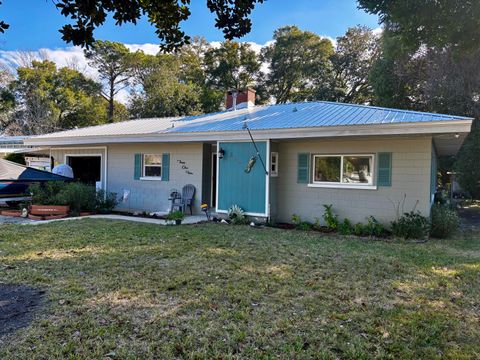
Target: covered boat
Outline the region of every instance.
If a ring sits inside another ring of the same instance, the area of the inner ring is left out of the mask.
[[[28,187],[34,183],[53,181],[71,181],[72,179],[67,177],[51,173],[47,171],[39,170],[34,168],[23,166],[19,164],[8,161],[4,159],[0,159],[0,201],[9,202],[21,201],[29,198]]]

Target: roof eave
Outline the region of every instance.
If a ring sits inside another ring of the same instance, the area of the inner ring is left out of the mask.
[[[323,138],[332,137],[343,137],[409,135],[455,133],[469,133],[472,122],[471,118],[463,120],[407,123],[332,126],[318,127],[251,130],[256,140],[273,139]],[[245,131],[233,131],[185,132],[171,132],[130,135],[66,137],[54,137],[50,138],[43,136],[39,138],[32,137],[25,141],[25,145],[42,146],[106,144],[145,142],[183,142],[229,140],[248,140],[250,135]]]

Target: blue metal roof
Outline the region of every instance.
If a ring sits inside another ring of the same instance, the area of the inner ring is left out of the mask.
[[[287,129],[335,126],[388,124],[471,120],[471,118],[458,116],[384,108],[370,106],[319,101],[321,102],[308,102],[254,107],[254,108],[223,112],[183,118],[175,122],[175,126],[165,132],[177,132],[181,133],[198,132],[216,132],[241,130],[245,121],[251,130]]]

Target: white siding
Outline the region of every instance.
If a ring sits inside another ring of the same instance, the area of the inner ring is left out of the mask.
[[[395,218],[394,204],[401,203],[406,195],[404,211],[411,211],[418,201],[416,208],[425,215],[429,215],[430,207],[430,187],[431,137],[421,137],[417,138],[395,138],[378,140],[374,138],[360,140],[332,140],[288,141],[279,143],[279,156],[281,160],[279,168],[277,198],[278,208],[277,212],[279,221],[290,222],[292,214],[297,214],[306,220],[313,221],[317,218],[322,219],[323,209],[323,204],[333,204],[333,209],[341,219],[346,218],[354,222],[364,222],[367,216],[372,215],[383,223],[388,223]],[[380,152],[392,152],[392,187],[380,187],[376,190],[329,188],[313,188],[306,185],[297,183],[297,153],[325,154],[346,154],[377,153]]]
[[[170,203],[168,199],[171,188],[181,191],[183,186],[187,184],[193,184],[196,189],[194,207],[194,212],[200,213],[202,170],[202,157],[203,147],[202,143],[161,143],[157,144],[119,144],[108,146],[108,191],[117,193],[120,197],[125,190],[130,190],[129,201],[119,204],[118,209],[130,211],[160,211],[164,212],[170,210]],[[148,154],[157,154],[170,153],[170,172],[169,181],[134,180],[134,157],[135,153]],[[189,168],[182,170],[182,165]],[[186,171],[193,173],[189,175]],[[181,161],[186,164],[178,163]]]

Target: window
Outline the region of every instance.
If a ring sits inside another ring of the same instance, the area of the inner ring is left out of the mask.
[[[313,183],[338,184],[365,185],[373,185],[373,155],[314,155]]]
[[[270,175],[274,177],[278,176],[278,152],[271,152],[270,171]]]
[[[145,153],[143,160],[143,176],[146,177],[150,177],[161,178],[162,172],[162,155],[146,154]]]

